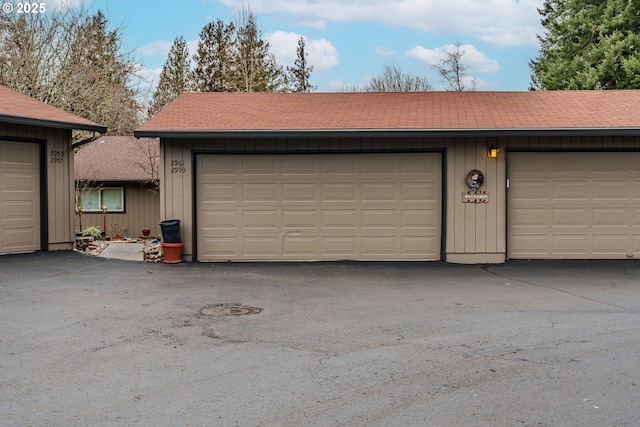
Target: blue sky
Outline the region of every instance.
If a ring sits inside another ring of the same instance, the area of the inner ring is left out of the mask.
[[[256,15],[260,28],[271,45],[272,52],[281,65],[292,65],[298,38],[302,35],[306,39],[310,62],[314,69],[311,79],[318,91],[331,92],[365,84],[373,74],[381,73],[385,65],[395,65],[405,72],[426,76],[437,91],[445,88],[432,67],[442,59],[442,51],[458,41],[465,51],[463,61],[469,76],[476,80],[478,90],[515,91],[527,90],[530,80],[529,61],[537,56],[538,50],[536,35],[542,32],[537,8],[542,6],[543,0],[251,0],[244,0]],[[61,2],[82,3],[92,11],[102,10],[113,24],[122,26],[124,48],[133,53],[148,81],[156,80],[165,61],[169,48],[176,37],[182,36],[187,40],[191,54],[195,53],[200,30],[209,22],[219,18],[226,22],[234,20],[242,4],[240,0],[47,0],[52,7]]]

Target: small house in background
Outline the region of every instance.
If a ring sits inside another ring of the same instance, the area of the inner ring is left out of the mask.
[[[0,254],[20,253],[41,250],[71,250],[74,240],[74,200],[72,130],[105,133],[107,128],[4,87],[0,86]]]
[[[149,229],[151,236],[160,236],[160,197],[158,189],[159,163],[159,139],[147,138],[136,139],[132,136],[105,136],[79,149],[75,155],[76,202],[76,231],[81,232],[89,226],[97,227],[106,232],[107,236],[140,237],[143,229]]]

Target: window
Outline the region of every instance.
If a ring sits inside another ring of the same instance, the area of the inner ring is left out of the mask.
[[[102,206],[107,206],[107,212],[124,212],[124,188],[104,188],[102,189],[87,189],[82,191],[80,195],[80,199],[78,204],[84,212],[102,212]]]

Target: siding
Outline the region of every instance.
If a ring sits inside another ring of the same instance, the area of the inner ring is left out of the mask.
[[[161,144],[160,176],[161,180],[160,219],[180,219],[182,223],[182,234],[185,245],[184,254],[186,260],[191,260],[193,244],[192,182],[193,178],[192,152],[285,152],[289,151],[302,152],[334,151],[359,152],[391,150],[444,151],[444,171],[443,214],[445,222],[443,233],[445,244],[445,260],[455,262],[503,262],[506,258],[506,201],[507,153],[508,149],[541,150],[640,149],[640,136],[610,137],[567,136],[559,137],[541,136],[496,138],[496,144],[501,151],[496,159],[487,158],[487,139],[483,137],[427,138],[398,136],[386,138],[342,138],[242,139],[162,139]],[[483,189],[491,194],[489,203],[476,204],[462,203],[462,195],[466,189],[466,176],[471,169],[480,169],[485,175],[485,184]]]
[[[45,164],[41,166],[46,170],[46,179],[47,211],[48,221],[46,225],[48,230],[48,246],[43,250],[71,249],[74,239],[74,201],[73,158],[71,154],[71,131],[64,129],[45,128],[45,127],[0,123],[0,138],[9,140],[16,139],[24,139],[42,141],[41,149],[45,149]],[[62,153],[62,157],[56,157],[53,153]]]

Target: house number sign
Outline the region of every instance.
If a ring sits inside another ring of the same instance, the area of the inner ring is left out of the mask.
[[[58,150],[51,150],[50,153],[50,163],[57,164],[63,163],[64,159],[64,151]]]
[[[476,169],[470,171],[467,175],[466,182],[468,189],[467,191],[463,192],[463,197],[462,199],[463,203],[489,203],[489,193],[481,189],[484,183],[484,176],[482,172]]]
[[[186,172],[186,168],[184,160],[171,160],[171,173],[184,173]]]

